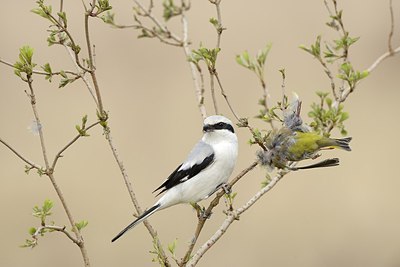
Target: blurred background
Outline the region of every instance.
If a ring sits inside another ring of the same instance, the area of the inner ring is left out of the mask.
[[[380,266],[393,267],[400,266],[400,182],[397,168],[400,126],[398,122],[400,89],[400,56],[387,59],[367,78],[363,80],[345,103],[345,109],[351,115],[345,126],[352,137],[352,153],[334,150],[325,152],[324,157],[340,157],[341,163],[339,167],[289,173],[277,186],[240,218],[200,262],[199,266],[342,266]],[[155,202],[152,192],[181,162],[201,135],[202,120],[197,107],[190,71],[182,49],[163,45],[156,40],[136,39],[137,32],[130,30],[116,30],[98,20],[90,20],[92,43],[96,45],[96,66],[105,108],[109,112],[113,138],[143,209]],[[222,24],[228,29],[222,35],[221,51],[217,65],[220,76],[233,107],[240,116],[249,118],[253,126],[266,127],[254,118],[259,109],[257,103],[262,91],[255,76],[235,63],[235,56],[245,50],[253,55],[271,41],[273,47],[267,59],[266,76],[273,103],[280,99],[281,77],[278,69],[286,68],[286,91],[296,91],[303,101],[303,116],[306,122],[310,121],[306,115],[312,102],[317,101],[315,91],[329,91],[329,81],[317,61],[297,47],[302,44],[310,45],[320,33],[326,41],[338,36],[324,24],[329,20],[323,1],[222,1]],[[76,220],[90,221],[83,233],[92,266],[152,266],[152,241],[142,224],[112,245],[110,239],[131,221],[134,209],[118,168],[100,128],[96,128],[66,151],[54,174]],[[34,250],[19,248],[29,236],[28,229],[39,224],[39,220],[31,215],[33,206],[42,204],[45,199],[55,200],[51,219],[58,225],[68,225],[67,218],[47,177],[24,173],[24,163],[1,144],[0,149],[0,203],[1,217],[0,266],[83,266],[79,249],[60,233],[47,234]],[[35,77],[34,83],[49,156],[53,157],[76,133],[75,127],[86,113],[91,123],[96,120],[95,106],[83,83],[79,81],[59,90],[57,76],[51,84],[42,77]],[[75,70],[64,48],[57,46],[47,47],[48,22],[29,11],[36,6],[33,0],[10,1],[0,11],[0,58],[12,63],[16,62],[19,48],[27,43],[35,49],[34,60],[39,66],[49,62],[54,70]],[[390,28],[389,1],[353,1],[339,1],[346,27],[352,36],[361,36],[360,40],[351,48],[351,60],[357,70],[367,69],[386,50]],[[2,64],[0,68],[0,136],[21,153],[38,164],[43,165],[39,139],[27,129],[34,119],[26,93],[27,85],[14,75],[12,69]],[[189,205],[180,205],[154,215],[150,220],[165,246],[177,239],[177,257],[182,257],[196,227],[196,214]],[[195,49],[199,46],[214,47],[216,40],[215,30],[208,20],[216,15],[214,7],[207,1],[192,1],[192,8],[188,14],[190,39]],[[234,205],[240,206],[259,190],[266,170],[258,167],[238,183],[234,190],[239,192]],[[84,51],[83,8],[81,1],[65,1],[70,30]],[[252,163],[258,148],[247,144],[250,135],[247,129],[238,129],[240,154],[234,175]],[[132,1],[112,1],[117,23],[132,24]],[[223,220],[224,205],[220,205],[206,225],[199,240],[199,246],[212,235]],[[400,0],[393,0],[396,25],[393,41],[395,48],[400,44]],[[218,94],[219,107],[223,114],[234,120],[222,97]],[[206,91],[206,106],[209,114],[213,112],[208,85]],[[180,19],[174,19],[170,28],[181,35]],[[57,11],[58,1],[47,2]],[[341,136],[335,130],[333,136]]]

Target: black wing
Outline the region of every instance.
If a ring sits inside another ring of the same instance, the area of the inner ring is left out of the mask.
[[[188,168],[184,169],[184,167],[182,170],[182,164],[178,166],[175,170],[167,179],[163,184],[153,191],[153,193],[161,189],[163,189],[157,195],[157,196],[162,193],[171,188],[181,183],[186,181],[195,176],[204,169],[211,165],[213,163],[214,159],[214,153],[212,153],[212,154],[206,157],[205,157],[203,161],[199,163],[197,163]]]

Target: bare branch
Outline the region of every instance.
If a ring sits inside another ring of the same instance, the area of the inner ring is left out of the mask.
[[[11,146],[2,139],[0,137],[0,143],[1,143],[7,147],[9,149],[18,157],[27,164],[33,168],[38,169],[36,170],[41,170],[42,168],[41,166],[36,164],[23,156],[19,153]]]
[[[85,76],[86,72],[82,72],[84,73],[81,73],[81,77],[86,86],[94,101],[97,107],[99,106],[94,90],[87,77]],[[67,51],[71,59],[77,70],[77,71],[81,71],[80,67],[79,66],[74,59],[74,53],[71,48],[65,45],[63,45]]]
[[[106,133],[106,138],[112,151],[114,158],[118,165],[126,186],[132,202],[138,214],[142,214],[143,211],[140,206],[135,193],[129,177],[126,171],[122,161],[121,161],[118,153],[111,136],[109,127]],[[164,264],[168,267],[170,264],[159,239],[157,233],[152,226],[147,220],[144,220],[144,224],[156,244],[161,257]]]
[[[218,74],[215,69],[215,71],[214,75],[215,75],[217,81],[220,88],[221,93],[225,100],[228,106],[235,118],[239,121],[240,121],[240,116],[237,115],[228,99],[228,97],[225,92],[225,90],[224,90]]]
[[[194,63],[190,61],[188,61],[189,66],[190,66],[192,78],[194,84],[196,97],[197,99],[199,109],[201,114],[204,120],[207,116],[207,112],[204,103],[204,82],[202,73]],[[186,17],[185,12],[182,12],[181,17],[182,26],[183,30],[183,36],[182,40],[184,52],[186,56],[186,58],[190,58],[192,53],[189,46],[188,35],[188,22]],[[198,71],[201,79],[201,83],[198,78],[197,72]]]
[[[222,33],[224,29],[222,25],[222,19],[220,7],[221,0],[209,0],[210,2],[211,3],[215,5],[217,16],[217,25],[213,25],[216,27],[217,37],[216,49],[220,49],[221,39]],[[212,99],[215,112],[215,114],[219,114],[218,109],[217,100],[216,100],[214,83],[215,73],[215,69],[213,70],[209,70],[210,74],[210,86]],[[218,58],[215,58],[215,65],[216,63],[216,59]]]
[[[390,54],[392,54],[394,53],[392,45],[392,39],[394,32],[394,20],[393,7],[392,0],[389,0],[390,17],[391,19],[391,27],[388,39],[388,50]]]
[[[62,153],[66,150],[80,138],[83,137],[81,134],[78,134],[59,151],[56,155],[51,166],[51,169],[54,171],[56,165],[59,158],[62,157]],[[84,129],[86,131],[99,124],[100,122],[101,121],[97,121]]]

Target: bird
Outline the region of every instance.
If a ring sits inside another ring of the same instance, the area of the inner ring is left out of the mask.
[[[174,205],[184,203],[196,203],[207,198],[220,189],[225,187],[229,178],[232,173],[236,163],[238,152],[238,140],[232,122],[226,117],[219,115],[213,115],[204,119],[203,130],[203,135],[201,139],[193,148],[188,155],[185,161],[177,167],[161,185],[153,191],[153,193],[159,191],[157,195],[164,194],[156,203],[145,211],[139,217],[126,227],[112,239],[112,243],[128,231],[156,212]]]
[[[336,166],[340,163],[338,158],[328,159],[317,163],[300,167],[294,166],[290,163],[301,161],[307,159],[314,159],[320,156],[319,151],[326,149],[340,148],[347,151],[351,151],[349,144],[352,138],[350,137],[339,139],[330,138],[322,135],[312,130],[310,126],[304,123],[300,115],[301,107],[302,103],[296,93],[293,93],[293,98],[291,103],[283,108],[283,126],[278,130],[274,130],[270,132],[270,137],[266,145],[267,149],[257,152],[258,159],[262,166],[266,166],[271,170],[275,167],[282,169],[297,170]]]
[[[314,159],[321,155],[318,153],[322,150],[336,148],[351,151],[349,144],[352,139],[353,138],[349,137],[338,139],[326,137],[315,132],[309,132],[295,131],[284,126],[277,133],[272,136],[272,141],[268,148],[270,150],[257,153],[262,165],[267,165],[271,167],[276,167],[282,169],[286,168],[290,169],[288,163],[301,161],[307,159]],[[328,161],[326,166],[337,166],[338,160]],[[317,164],[316,167],[323,167],[324,165]]]

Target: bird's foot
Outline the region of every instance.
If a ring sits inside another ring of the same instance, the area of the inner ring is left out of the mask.
[[[232,190],[231,191],[231,186],[229,184],[225,183],[221,184],[221,188],[225,191],[223,192],[228,195],[231,194]]]
[[[190,203],[192,206],[196,211],[198,219],[207,219],[211,217],[212,212],[208,213],[205,207],[202,207],[196,203]]]

